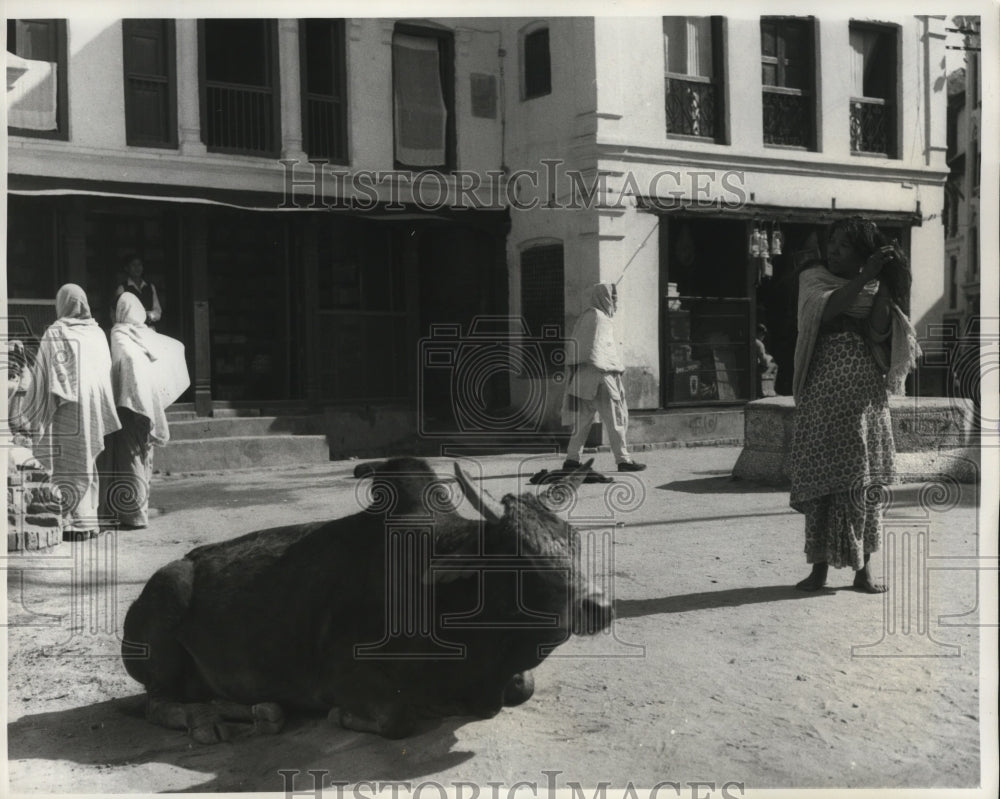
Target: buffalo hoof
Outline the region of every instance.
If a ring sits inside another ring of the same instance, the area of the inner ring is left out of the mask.
[[[187,725],[190,736],[197,742],[203,744],[214,744],[229,741],[231,736],[229,728],[217,713],[207,706],[196,706],[188,712]]]
[[[251,707],[255,732],[263,734],[278,734],[283,727],[285,719],[282,708],[278,704],[271,702],[257,703]]]
[[[389,739],[398,739],[407,737],[413,733],[415,726],[413,721],[405,711],[399,708],[384,709],[373,718],[362,716],[349,710],[334,707],[328,714],[327,718],[330,723],[352,731],[373,733]]]
[[[515,674],[507,683],[504,689],[503,698],[503,704],[509,707],[519,705],[531,698],[534,692],[534,681],[533,674],[529,669],[522,672]]]

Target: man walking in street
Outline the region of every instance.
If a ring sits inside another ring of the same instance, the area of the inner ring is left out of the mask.
[[[645,465],[634,461],[628,451],[626,440],[628,412],[622,378],[624,367],[612,320],[617,308],[617,290],[614,283],[599,283],[588,289],[588,307],[579,318],[573,332],[568,365],[574,368],[567,385],[563,406],[564,423],[572,421],[573,432],[568,445],[564,470],[580,467],[581,452],[595,417],[599,416],[607,431],[610,446],[620,472],[633,472],[645,469]]]

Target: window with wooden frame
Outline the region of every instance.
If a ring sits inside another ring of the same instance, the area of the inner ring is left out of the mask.
[[[668,16],[662,18],[664,55],[666,129],[668,135],[705,138],[722,143],[725,137],[724,122],[725,118],[723,81],[724,77],[723,54],[723,17],[696,17]]]
[[[275,20],[257,19],[199,19],[199,50],[202,115],[202,137],[209,151],[264,156],[276,156],[280,149],[280,102],[277,57],[277,24]]]
[[[534,28],[525,33],[522,39],[522,99],[527,100],[551,94],[551,65],[549,28],[545,26]]]
[[[341,19],[307,19],[300,21],[299,34],[304,149],[311,159],[348,164],[347,99],[345,20]]]
[[[8,19],[7,24],[7,84],[8,134],[12,135],[69,140],[68,114],[68,69],[66,19]]]
[[[898,46],[899,28],[892,26],[851,22],[849,28],[850,54],[850,70],[852,86],[849,119],[852,153],[885,155],[891,158],[898,157],[896,144],[897,138],[898,114],[897,94]]]
[[[816,117],[814,21],[810,18],[761,17],[761,53],[763,96],[763,140],[766,145],[791,147],[812,150],[816,149]]]
[[[122,23],[126,134],[127,145],[177,148],[176,62],[174,21],[166,19],[124,19]]]
[[[393,84],[394,166],[400,169],[447,171],[454,168],[456,144],[454,102],[455,96],[454,41],[452,32],[447,30],[399,23],[394,28],[392,43]]]

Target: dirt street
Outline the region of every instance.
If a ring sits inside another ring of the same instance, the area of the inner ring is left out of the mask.
[[[296,790],[313,787],[306,770],[322,770],[328,782],[390,781],[511,785],[520,780],[560,787],[651,787],[660,781],[715,783],[740,783],[747,789],[810,787],[974,787],[980,776],[980,660],[976,572],[942,570],[943,558],[977,554],[977,486],[929,498],[918,485],[897,487],[889,517],[890,540],[872,562],[878,575],[886,562],[912,568],[912,585],[895,579],[887,598],[850,591],[852,572],[831,571],[831,588],[811,595],[790,588],[805,575],[801,517],[787,506],[788,493],[730,479],[738,448],[698,448],[643,452],[651,468],[623,486],[634,494],[610,496],[603,485],[582,486],[575,522],[614,533],[607,571],[618,617],[609,634],[571,640],[537,669],[534,698],[489,720],[447,718],[400,742],[342,730],[319,718],[294,718],[278,737],[245,737],[217,746],[202,746],[143,720],[140,686],[125,673],[118,654],[123,614],[153,570],[196,546],[268,526],[344,515],[358,508],[352,461],[284,471],[157,477],[152,504],[159,510],[147,530],[113,534],[86,544],[61,544],[46,556],[8,557],[9,767],[13,792],[279,791],[287,786],[279,770],[300,770]],[[485,458],[488,491],[500,496],[555,459],[523,463],[517,455]],[[597,467],[607,467],[611,456],[599,455]]]

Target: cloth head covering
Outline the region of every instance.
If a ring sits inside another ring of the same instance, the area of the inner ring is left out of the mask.
[[[115,309],[115,321],[111,335],[111,378],[116,406],[127,408],[150,419],[150,440],[161,447],[169,441],[169,430],[165,411],[190,385],[183,344],[174,339],[156,332],[145,325],[146,313],[140,299],[126,291],[120,296]]]
[[[616,288],[614,284],[610,283],[599,283],[590,287],[589,292],[589,296],[590,306],[602,311],[609,317],[613,317],[615,310],[615,304]]]
[[[26,393],[24,411],[27,423],[40,440],[50,434],[56,410],[68,402],[77,404],[73,435],[90,464],[103,449],[105,436],[121,428],[115,408],[110,378],[111,366],[109,349],[104,333],[91,316],[85,292],[76,284],[65,284],[56,295],[56,309],[59,317],[46,331],[41,340]]]
[[[805,384],[827,301],[836,290],[849,283],[850,279],[837,276],[822,267],[813,267],[802,272],[799,279],[798,316],[798,332],[794,360],[793,394],[797,403]],[[902,394],[905,377],[916,365],[916,360],[921,355],[915,331],[904,313],[892,303],[892,333],[891,360],[887,375],[887,390],[892,395]],[[867,319],[871,312],[879,284],[876,279],[865,285],[844,313],[854,318]]]
[[[78,319],[82,320],[91,318],[91,313],[86,293],[81,287],[75,284],[65,284],[58,291],[56,297],[56,314],[59,319]]]
[[[115,323],[132,325],[145,326],[146,314],[144,307],[140,299],[133,294],[126,292],[120,296],[116,306],[115,315]]]

